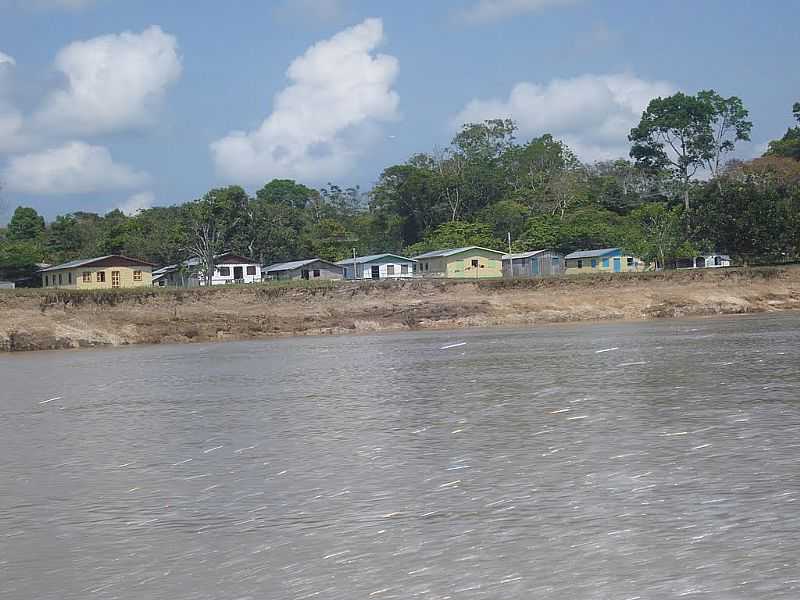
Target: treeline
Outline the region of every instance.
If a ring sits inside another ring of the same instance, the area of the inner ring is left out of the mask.
[[[128,217],[117,209],[103,216],[83,211],[60,216],[47,225],[34,209],[19,207],[0,237],[0,276],[13,277],[33,272],[35,262],[57,263],[76,258],[121,253],[164,265],[195,256],[204,259],[226,250],[249,255],[265,263],[309,257],[338,260],[357,253],[396,252],[410,255],[431,249],[474,244],[506,250],[508,233],[515,251],[551,247],[563,252],[614,246],[669,267],[674,258],[721,250],[744,262],[769,262],[796,259],[800,254],[800,126],[790,127],[782,139],[773,141],[764,157],[746,162],[727,160],[738,141],[749,140],[751,127],[748,114],[738,97],[723,98],[711,90],[692,96],[681,94],[653,100],[630,135],[631,159],[585,164],[566,145],[549,134],[519,143],[514,122],[500,119],[465,125],[446,148],[412,156],[407,162],[385,169],[370,193],[331,185],[316,190],[291,180],[272,180],[251,196],[240,186],[213,189],[197,200],[181,205],[148,209]],[[794,106],[794,116],[800,123],[800,102]]]

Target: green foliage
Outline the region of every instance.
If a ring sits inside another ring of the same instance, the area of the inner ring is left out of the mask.
[[[770,142],[765,156],[785,157],[800,161],[800,126],[789,127],[784,136],[779,140],[774,140]],[[793,104],[793,114],[796,120],[800,123],[800,102]]]
[[[36,264],[42,261],[45,255],[44,250],[38,241],[30,240],[0,241],[0,279],[16,280],[23,278],[34,278],[38,269]]]
[[[456,248],[473,245],[491,249],[503,248],[505,246],[493,234],[491,227],[485,223],[474,222],[452,221],[441,225],[419,242],[406,248],[406,255],[411,256],[438,249],[445,249]]]
[[[694,256],[698,250],[687,240],[682,207],[678,206],[669,209],[665,204],[649,203],[640,206],[632,211],[628,217],[628,221],[625,238],[622,245],[627,252],[639,257],[648,262],[657,262],[659,266],[664,267],[676,258]]]
[[[13,214],[7,228],[7,239],[11,241],[21,241],[40,240],[44,234],[45,228],[45,223],[44,218],[39,215],[35,209],[27,207],[18,207]]]

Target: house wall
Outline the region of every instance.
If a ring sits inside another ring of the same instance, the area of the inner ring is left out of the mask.
[[[63,269],[42,274],[42,286],[48,288],[85,289],[110,289],[114,287],[113,272],[119,272],[119,288],[152,286],[152,267],[146,266],[137,267],[123,266],[109,266],[100,268],[88,266],[69,269]],[[134,280],[134,271],[140,271],[142,280]],[[84,273],[88,274],[89,281],[84,281]],[[98,281],[98,273],[102,273],[102,281]]]
[[[434,257],[436,258],[424,259],[417,260],[417,269],[418,275],[425,277],[447,277],[447,259],[440,257]]]
[[[577,259],[570,259],[565,261],[565,272],[568,274],[582,274],[591,273],[614,272],[614,258],[620,258],[620,272],[641,272],[647,270],[647,264],[639,258],[620,254],[611,254],[609,255],[600,257]]]
[[[502,255],[476,249],[461,254],[448,257],[447,266],[447,278],[497,278],[502,277]],[[477,261],[477,266],[473,266],[473,261]]]
[[[565,270],[565,262],[563,256],[557,253],[547,252],[543,252],[532,257],[526,258],[518,258],[513,260],[513,274],[509,272],[511,260],[507,259],[503,261],[503,276],[506,277],[512,276],[516,278],[548,276],[562,274]]]
[[[372,266],[379,266],[379,279],[413,278],[414,274],[414,263],[411,261],[389,261],[374,261],[367,263],[357,263],[357,279],[372,279]],[[353,264],[348,265],[342,265],[345,279],[352,279]],[[394,274],[388,274],[389,266],[393,266]],[[406,273],[402,272],[405,265]]]
[[[286,271],[271,271],[267,273],[272,279],[279,280],[299,280],[303,279],[302,274],[304,270],[309,271],[309,280],[339,280],[343,279],[343,270],[341,267],[320,262],[315,262],[297,269]],[[314,270],[319,270],[319,277],[314,277]]]
[[[243,283],[248,284],[260,282],[262,278],[260,265],[253,263],[227,263],[223,264],[215,265],[215,270],[212,279],[212,286],[217,285],[223,285],[237,283]],[[242,278],[237,280],[235,277],[235,268],[242,268]],[[205,278],[201,276],[198,279],[200,285],[206,285]],[[255,273],[249,274],[247,273],[248,266],[253,269]],[[227,275],[222,273],[227,269]]]

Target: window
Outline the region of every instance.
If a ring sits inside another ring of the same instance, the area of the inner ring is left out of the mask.
[[[91,272],[83,272],[82,275],[82,279],[83,283],[91,283]]]
[[[394,275],[395,273],[395,265],[387,265],[386,269],[387,275]]]
[[[219,275],[222,277],[229,277],[230,275],[230,267],[219,267]]]
[[[120,272],[118,271],[112,271],[111,274],[111,280],[112,288],[119,288],[120,286]]]
[[[68,272],[68,284],[70,284],[71,285],[73,283],[72,272]]]
[[[583,265],[583,261],[581,260],[577,260],[577,267],[578,269],[582,269]]]
[[[477,268],[479,265],[479,260],[475,259],[472,259],[471,262],[471,266],[475,268]]]
[[[634,265],[634,259],[631,257],[627,257],[627,266],[631,267],[632,266]]]
[[[104,283],[105,281],[105,272],[103,271],[98,271],[96,274],[96,282],[100,283]]]
[[[401,274],[408,274],[409,270],[408,265],[401,265]]]
[[[429,269],[429,263],[426,262],[425,265],[425,271],[428,271]]]
[[[256,275],[256,267],[251,265],[246,267],[246,271],[247,275],[253,276]]]
[[[63,275],[64,274],[60,273],[58,275],[58,284],[61,285],[63,284]]]
[[[591,259],[591,268],[596,268],[597,266],[597,260],[595,259]]]
[[[136,281],[141,282],[142,280],[142,271],[138,270],[134,270],[136,271],[133,271],[133,281]]]
[[[315,278],[319,278],[321,274],[320,270],[319,269],[315,269],[314,271],[313,269],[313,277]]]
[[[602,261],[602,265],[604,268],[608,268],[609,266],[609,258],[603,258]]]
[[[49,275],[45,275],[44,278],[44,282],[45,286],[49,286]]]

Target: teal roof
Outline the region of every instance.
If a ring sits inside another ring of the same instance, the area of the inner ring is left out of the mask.
[[[388,253],[371,255],[370,255],[347,259],[336,262],[335,264],[342,266],[348,266],[354,264],[352,263],[363,264],[379,261],[383,259],[392,258],[397,259],[401,262],[407,262],[412,263],[416,261],[410,258]]]

